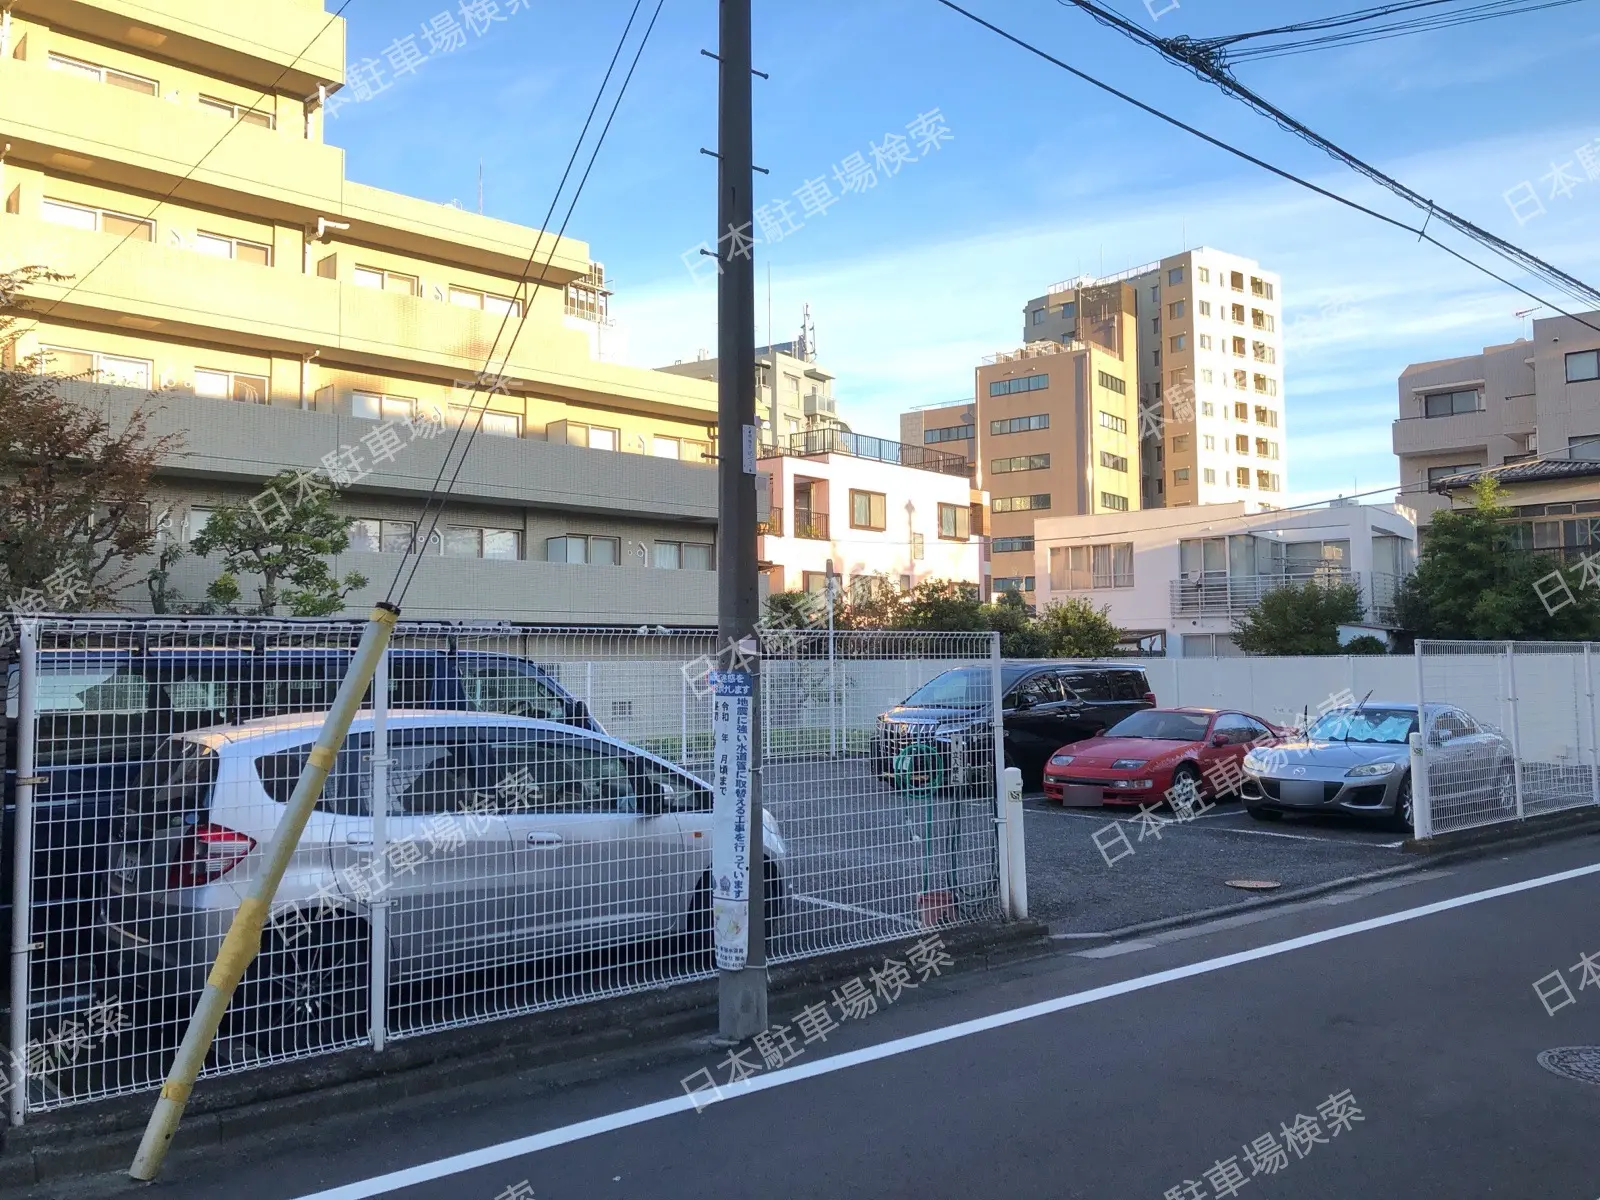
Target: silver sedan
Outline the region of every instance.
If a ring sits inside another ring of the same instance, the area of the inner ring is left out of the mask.
[[[1252,750],[1244,759],[1241,794],[1245,807],[1258,821],[1280,820],[1285,813],[1346,813],[1381,817],[1408,833],[1413,829],[1413,793],[1410,762],[1410,735],[1420,730],[1416,704],[1365,702],[1331,710],[1300,736],[1272,747]],[[1495,729],[1450,705],[1426,705],[1430,793],[1437,799],[1483,798],[1494,804],[1515,806],[1515,762],[1509,742]]]

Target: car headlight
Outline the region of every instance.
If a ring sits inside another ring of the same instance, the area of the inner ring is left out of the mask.
[[[1258,757],[1255,752],[1251,751],[1244,756],[1242,763],[1243,769],[1249,772],[1258,774],[1265,770],[1265,761]]]
[[[1070,754],[1056,754],[1051,757],[1050,764],[1057,766],[1064,766],[1071,765],[1075,756]]]
[[[1397,768],[1398,764],[1392,761],[1386,762],[1377,762],[1358,765],[1347,772],[1347,777],[1363,777],[1382,776],[1390,774]]]
[[[1116,770],[1130,770],[1145,766],[1148,760],[1132,759],[1117,759],[1111,765],[1111,769]]]

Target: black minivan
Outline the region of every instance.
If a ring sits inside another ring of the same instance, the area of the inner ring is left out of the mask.
[[[1045,763],[1061,745],[1091,737],[1136,711],[1157,705],[1143,667],[1117,664],[1053,661],[1002,663],[1001,671],[1005,764],[1022,770],[1025,786],[1039,788]],[[990,788],[992,753],[990,728],[984,720],[993,695],[991,667],[979,665],[954,668],[938,675],[898,705],[878,717],[872,752],[874,772],[887,780],[897,779],[896,757],[910,745],[935,746],[940,751],[937,771],[951,786]]]

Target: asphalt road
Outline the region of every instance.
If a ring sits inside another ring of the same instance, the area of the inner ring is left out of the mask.
[[[1600,955],[1600,845],[1593,838],[1376,882],[1356,890],[1077,954],[1064,953],[998,971],[929,979],[871,1016],[849,1021],[791,1063],[695,1113],[679,1082],[697,1064],[712,1068],[725,1053],[707,1046],[695,1061],[563,1089],[531,1089],[517,1078],[286,1133],[255,1145],[181,1151],[152,1195],[184,1200],[359,1200],[563,1200],[567,1198],[840,1197],[1271,1197],[1428,1196],[1592,1199],[1600,1190],[1600,1164],[1592,1133],[1600,1117],[1600,1068],[1584,1083],[1540,1066],[1541,1051],[1600,1044],[1600,979],[1582,988],[1581,956]],[[64,1200],[132,1193],[125,1181],[110,1177],[38,1191]],[[1563,971],[1572,999],[1551,1010],[1534,986]]]
[[[1333,817],[1290,817],[1272,824],[1257,822],[1236,802],[1221,803],[1190,821],[1158,825],[1126,809],[1066,809],[1038,795],[1025,801],[1030,916],[1047,922],[1057,934],[1082,935],[1112,931],[1259,899],[1271,893],[1250,893],[1227,886],[1231,879],[1277,883],[1281,892],[1358,877],[1415,862],[1401,851],[1402,834],[1369,822]]]

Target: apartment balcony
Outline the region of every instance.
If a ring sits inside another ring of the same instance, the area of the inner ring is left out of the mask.
[[[804,396],[802,404],[803,414],[808,417],[833,417],[836,413],[836,402],[832,396],[813,391],[808,393]]]
[[[769,508],[766,517],[758,521],[757,535],[768,536],[784,536],[784,510],[780,508]]]
[[[1170,582],[1170,613],[1175,618],[1216,617],[1231,618],[1245,614],[1257,605],[1266,594],[1287,584],[1298,584],[1313,580],[1323,585],[1348,584],[1361,587],[1360,573],[1329,567],[1304,575],[1277,575],[1209,576],[1197,581],[1179,578]]]
[[[810,511],[797,508],[794,513],[793,537],[804,539],[826,541],[830,539],[829,524],[829,517],[827,513]]]
[[[777,454],[799,457],[839,454],[944,474],[972,477],[973,465],[962,456],[835,428],[825,428],[790,434],[787,445],[775,448]]]
[[[455,502],[521,506],[637,520],[643,517],[713,523],[718,518],[717,473],[703,465],[618,451],[594,450],[533,439],[477,435],[451,494]],[[64,391],[72,400],[103,415],[113,428],[121,428],[135,407],[148,411],[152,438],[175,432],[183,437],[182,451],[163,464],[162,474],[200,479],[241,481],[256,486],[282,471],[319,470],[325,456],[337,455],[342,445],[358,447],[379,423],[342,414],[196,397],[172,391],[151,395],[132,389],[91,384],[67,384]],[[371,469],[356,486],[360,491],[409,498],[425,495],[444,467],[451,439],[448,430],[433,438],[407,441],[387,463],[362,456]]]
[[[1398,419],[1392,425],[1392,448],[1396,455],[1426,454],[1486,448],[1493,439],[1508,434],[1503,413],[1491,410],[1478,411],[1439,417],[1411,417]]]

